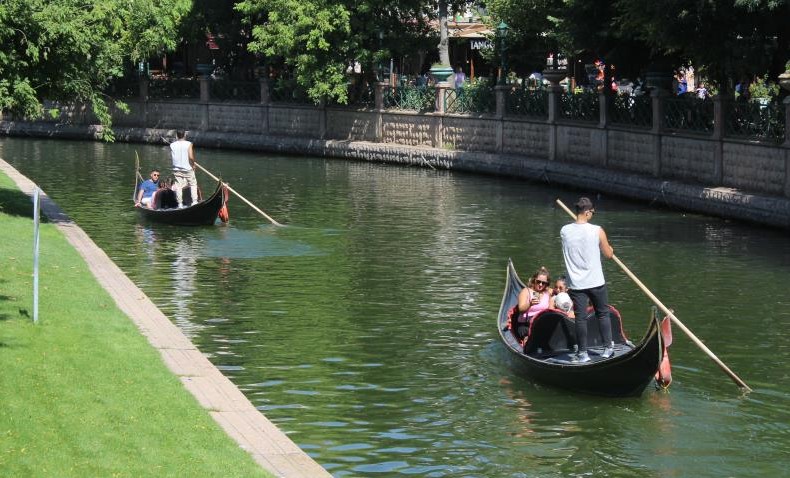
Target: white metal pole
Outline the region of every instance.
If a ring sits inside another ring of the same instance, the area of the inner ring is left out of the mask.
[[[40,190],[37,186],[34,191],[34,209],[33,213],[34,217],[33,259],[33,322],[38,323],[38,307],[39,285],[39,244],[40,204]]]

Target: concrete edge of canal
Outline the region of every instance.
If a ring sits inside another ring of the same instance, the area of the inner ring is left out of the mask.
[[[41,197],[41,211],[49,217],[83,258],[101,286],[109,293],[119,308],[131,319],[153,347],[158,350],[164,363],[229,436],[243,449],[250,453],[258,464],[276,476],[286,478],[309,478],[332,477],[329,473],[303,451],[259,411],[230,380],[221,373],[90,238],[85,232],[64,213],[43,191]],[[36,185],[0,157],[0,170],[12,179],[23,193],[32,197]]]
[[[534,159],[525,155],[495,154],[357,141],[327,140],[245,133],[209,131],[189,131],[189,138],[196,146],[347,159],[480,173],[566,186],[586,191],[603,193],[647,202],[655,205],[786,229],[790,229],[790,198],[754,194],[734,188],[699,185],[659,179],[646,175],[628,173],[596,166]],[[70,125],[41,122],[20,122],[0,121],[0,135],[30,137],[97,140],[101,126]],[[124,142],[135,143],[165,144],[167,138],[174,138],[175,130],[115,127],[116,140]]]

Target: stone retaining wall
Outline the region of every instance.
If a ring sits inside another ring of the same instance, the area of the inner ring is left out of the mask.
[[[504,115],[504,101],[498,101],[496,114],[467,115],[384,110],[379,88],[374,109],[265,102],[259,103],[211,102],[205,94],[198,100],[129,101],[130,114],[113,113],[119,140],[146,141],[148,135],[138,131],[189,129],[191,138],[212,138],[203,145],[340,157],[409,164],[533,178],[535,173],[564,167],[563,174],[580,170],[582,177],[590,177],[591,173],[623,177],[659,185],[645,193],[653,198],[666,195],[666,184],[688,184],[718,193],[708,197],[720,197],[720,190],[742,197],[764,197],[781,202],[790,199],[790,140],[781,145],[723,138],[720,129],[706,136],[663,131],[658,120],[651,129],[608,125],[605,111],[601,113],[600,121],[573,122],[556,118],[556,109],[549,108],[549,118],[513,117]],[[99,129],[89,109],[82,105],[60,105],[60,118],[20,124],[4,116],[1,129],[7,134],[33,134],[89,137]],[[639,198],[645,195],[636,188],[612,186],[608,179],[569,181],[558,176],[554,181],[567,185]],[[711,208],[690,200],[686,203],[674,201],[674,206],[720,215],[764,221],[732,208]],[[790,222],[787,218],[771,218],[767,223],[784,227]],[[351,150],[339,149],[332,140],[354,144]],[[529,172],[524,164],[541,164]],[[760,213],[759,218],[773,216]],[[312,145],[307,151],[302,144]]]

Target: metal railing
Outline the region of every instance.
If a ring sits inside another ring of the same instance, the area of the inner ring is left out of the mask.
[[[148,89],[148,96],[152,99],[189,99],[200,98],[200,81],[197,79],[168,79],[160,80],[149,80]]]
[[[631,126],[642,128],[651,128],[653,111],[652,104],[652,98],[648,95],[630,96],[632,95],[616,95],[610,98],[608,109],[608,120],[613,124]]]
[[[729,137],[767,141],[775,143],[780,143],[784,141],[786,128],[785,119],[786,115],[784,105],[778,102],[725,102],[725,135]]]
[[[548,100],[549,96],[547,91],[543,89],[531,89],[522,87],[510,90],[506,93],[505,100],[505,107],[507,114],[517,116],[525,116],[537,118],[548,118]]]
[[[597,92],[591,91],[585,91],[581,93],[560,95],[559,107],[560,117],[566,119],[584,121],[599,121],[600,117],[599,108],[599,96]]]
[[[116,78],[112,80],[105,90],[105,93],[114,98],[122,98],[126,99],[139,97],[140,93],[140,77],[123,77],[121,78]]]
[[[664,129],[676,131],[684,131],[707,134],[711,134],[714,129],[714,107],[713,100],[709,99],[701,99],[691,95],[685,95],[678,97],[672,97],[663,99],[664,103],[663,118],[662,118]]]
[[[310,98],[305,90],[294,81],[289,79],[279,79],[269,83],[269,95],[270,101],[278,103],[311,104],[315,104],[315,101]]]
[[[468,87],[456,89],[448,89],[444,91],[444,111],[447,113],[457,114],[480,113],[492,113],[496,111],[496,98],[494,89],[486,85],[472,85]]]
[[[436,89],[431,87],[403,86],[387,87],[383,93],[383,101],[385,109],[390,109],[405,110],[423,112],[430,112],[435,111]]]
[[[215,99],[229,101],[252,102],[260,102],[260,82],[250,82],[223,80],[211,80],[209,84],[210,98]]]

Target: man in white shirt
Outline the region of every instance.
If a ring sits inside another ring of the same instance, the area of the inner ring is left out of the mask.
[[[579,351],[573,361],[588,362],[590,358],[587,352],[587,328],[586,311],[588,303],[592,302],[599,323],[605,346],[602,357],[609,358],[613,353],[612,334],[608,303],[608,294],[601,263],[601,255],[610,260],[614,254],[613,250],[602,227],[589,223],[595,212],[593,204],[589,198],[582,197],[575,203],[576,221],[562,227],[561,234],[564,258],[569,281],[569,293],[574,305],[576,337]]]
[[[183,209],[183,187],[190,186],[191,204],[198,203],[198,191],[195,173],[195,161],[193,147],[192,143],[185,140],[186,132],[182,130],[176,131],[177,140],[170,144],[173,172],[175,179],[175,184],[172,186],[175,191],[178,207]]]

